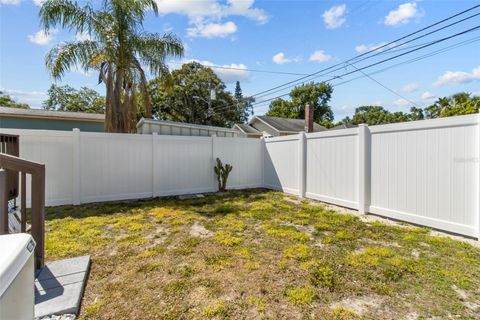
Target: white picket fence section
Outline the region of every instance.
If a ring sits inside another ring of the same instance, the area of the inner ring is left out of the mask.
[[[122,134],[54,131],[1,129],[3,133],[20,135],[20,157],[46,164],[46,205],[76,204],[114,200],[136,199],[160,196],[217,191],[217,186],[213,168],[215,159],[219,157],[223,162],[232,164],[234,168],[228,181],[228,188],[266,187],[354,209],[362,213],[371,213],[474,237],[480,237],[480,115],[469,115],[456,117],[368,127],[364,124],[356,128],[262,139]]]
[[[211,137],[172,136],[98,133],[74,131],[56,131],[1,129],[1,132],[20,135],[20,157],[46,164],[46,206],[144,198],[155,196],[173,195],[204,192],[212,192],[217,190],[217,184],[213,169],[215,159],[219,157],[223,162],[233,165],[233,170],[230,175],[227,186],[232,189],[243,188],[263,187],[263,142],[258,139]]]
[[[368,127],[364,124],[356,128],[266,139],[264,162],[266,187],[355,209],[362,213],[371,213],[474,237],[480,237],[480,169],[479,158],[480,140],[480,115],[469,115],[456,117]]]

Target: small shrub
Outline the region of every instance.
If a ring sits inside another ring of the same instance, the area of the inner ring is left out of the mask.
[[[215,301],[206,307],[202,310],[202,315],[209,318],[218,317],[223,318],[228,316],[228,310],[226,302],[223,300],[219,300]]]
[[[308,259],[311,255],[311,253],[310,249],[307,245],[303,244],[296,244],[294,245],[289,247],[283,252],[284,257],[294,259],[298,261],[304,261]]]
[[[288,288],[286,291],[286,295],[289,301],[297,305],[303,305],[311,303],[315,296],[315,292],[311,287],[305,286],[303,287],[298,287]]]
[[[330,317],[333,320],[349,320],[360,319],[360,317],[355,313],[349,310],[342,307],[336,307],[336,308],[332,310]]]
[[[233,236],[230,232],[221,230],[216,232],[215,235],[214,240],[223,245],[230,246],[235,246],[241,244],[243,240],[239,237]]]
[[[323,266],[325,267],[318,267],[311,270],[310,275],[310,279],[311,283],[315,286],[319,286],[327,288],[331,291],[335,290],[334,289],[334,274],[333,270],[329,267],[327,266]]]

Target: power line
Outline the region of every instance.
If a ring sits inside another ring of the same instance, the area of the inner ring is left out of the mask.
[[[349,63],[349,65],[357,70],[361,73],[366,77],[373,81],[385,89],[403,99],[409,102],[418,108],[419,106],[414,102],[395,91],[388,87],[372,77],[368,74],[363,71],[364,70],[359,69],[355,66],[353,64]]]
[[[465,13],[473,10],[480,7],[480,4],[479,4],[462,11],[456,14],[443,19],[418,30],[384,44],[354,57],[345,61],[336,64],[305,76],[299,78],[274,87],[270,89],[262,91],[251,96],[255,97],[260,95],[271,91],[300,81],[316,75],[320,73],[334,68],[342,65],[346,62],[351,62],[360,58],[368,55],[371,53],[377,52],[377,54],[372,55],[365,58],[360,61],[368,59],[377,55],[379,50],[386,51],[398,46],[398,45],[388,48],[390,46],[397,42],[405,39],[419,33],[438,25],[457,17]],[[383,48],[387,48],[388,49],[382,50]],[[437,32],[441,30],[437,30]],[[404,45],[405,43],[401,44]]]
[[[421,38],[447,28],[451,26],[472,18],[479,15],[480,13],[475,14],[462,19],[432,31],[428,33],[394,46],[391,45],[399,41],[421,32],[473,10],[480,7],[480,4],[479,4],[462,11],[416,31],[378,47],[368,51],[348,60],[336,64],[332,66],[300,78],[272,88],[253,95],[250,97],[254,97],[259,95],[287,85],[317,75],[317,76],[309,80],[312,80],[323,75],[318,75],[320,73],[334,68],[340,66],[341,67],[326,73],[327,75],[332,73],[337,70],[343,69],[345,64],[364,56],[364,58],[354,63],[356,63],[371,58],[380,54],[390,53],[397,51],[401,51],[407,49],[405,48],[395,50],[394,49]],[[417,49],[408,51],[406,53],[391,57],[391,58],[383,60],[378,63],[370,65],[364,68],[368,68],[377,64],[385,62],[410,53],[440,42],[438,40],[422,45]],[[272,99],[268,99],[252,104],[255,106],[272,100],[281,97],[288,95],[289,94],[284,94]],[[384,50],[373,55],[365,57],[370,53],[377,51],[388,46],[390,46],[387,50]],[[228,108],[233,106],[224,105],[217,107],[217,110]],[[334,80],[346,74],[340,76],[336,76],[333,78],[325,81]],[[272,92],[273,93],[287,89],[288,88],[282,88],[282,89]],[[439,40],[441,41],[447,40],[449,37]],[[410,46],[414,48],[418,46]],[[461,33],[453,36],[460,35]]]
[[[304,73],[284,72],[278,71],[266,70],[252,69],[240,68],[223,66],[213,65],[202,65],[209,68],[223,69],[232,70],[245,71],[252,72],[265,73],[278,74],[289,75],[304,76],[308,74]]]
[[[380,69],[369,74],[370,75],[374,75],[391,69],[399,66],[416,62],[442,53],[450,50],[470,44],[476,42],[480,41],[480,36],[479,36],[451,45],[441,49],[433,51],[424,55],[392,65],[385,68]],[[365,75],[357,77],[338,83],[332,85],[333,87],[337,87],[365,77]],[[269,106],[269,104],[265,104],[261,106],[257,106],[257,108],[263,108]]]
[[[317,72],[307,77],[302,77],[302,79],[308,78],[310,77],[309,81],[310,81],[319,77],[327,75],[344,68],[344,64],[351,62],[357,63],[371,58],[377,56],[381,54],[390,53],[392,49],[397,48],[414,41],[445,29],[462,22],[480,15],[480,13],[475,14],[465,18],[457,21],[450,24],[434,30],[422,35],[404,42],[388,48],[385,50],[363,58],[357,61],[354,61],[357,58],[353,58],[324,69],[326,71],[330,69],[336,68],[327,73],[319,74],[321,72]],[[263,91],[262,93],[268,93],[266,92],[274,93],[287,89],[300,84],[297,80],[283,85],[275,87],[271,89]],[[261,98],[266,95],[262,95],[257,94],[253,97]],[[270,92],[273,90],[275,90],[274,92]],[[280,88],[277,90],[274,89]],[[301,82],[304,83],[305,81]]]
[[[480,41],[480,35],[471,39],[463,41],[453,45],[431,52],[421,56],[392,65],[373,72],[368,75],[374,75],[391,69],[403,65],[408,64],[422,60],[456,48],[476,42]],[[364,76],[361,76],[354,78],[332,85],[335,87],[352,82],[359,79],[364,78]]]
[[[452,38],[471,32],[480,29],[480,24],[478,26],[468,29],[450,36],[439,39],[430,43],[424,45],[418,48],[414,49],[408,51],[394,56],[371,64],[366,66],[362,67],[358,70],[351,71],[340,75],[341,76],[336,76],[324,81],[328,82],[360,71],[392,60],[411,53],[420,50],[438,43],[443,42]],[[286,93],[281,95],[258,102],[253,104],[256,105],[266,102],[271,101],[275,99],[283,97],[290,93]]]

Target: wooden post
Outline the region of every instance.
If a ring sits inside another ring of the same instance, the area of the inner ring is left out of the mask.
[[[8,194],[9,190],[7,188],[7,175],[6,170],[2,169],[0,169],[0,235],[3,234],[8,234],[9,232],[8,211]]]
[[[26,232],[26,222],[27,218],[26,211],[26,174],[25,172],[21,172],[21,221],[21,232],[24,233]]]
[[[358,128],[358,210],[360,214],[364,214],[368,212],[368,209],[370,205],[370,132],[367,124],[360,124]]]
[[[32,175],[31,201],[32,219],[32,226],[31,233],[36,243],[35,252],[35,263],[37,269],[43,267],[44,263],[45,237],[45,229],[44,225],[45,217],[45,168],[43,164],[43,170],[39,170]]]
[[[298,157],[299,165],[299,172],[298,170],[299,178],[299,182],[298,180],[299,188],[299,196],[301,197],[305,197],[306,181],[306,136],[305,132],[300,132],[298,141],[299,145],[298,151],[299,153],[299,159]]]

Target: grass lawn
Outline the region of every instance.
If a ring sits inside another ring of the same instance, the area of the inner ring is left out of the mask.
[[[480,249],[465,243],[447,238],[430,236],[429,229],[364,221],[357,216],[330,211],[319,203],[265,190],[247,190],[189,200],[166,198],[144,201],[53,207],[47,209],[46,260],[91,254],[93,262],[80,317],[84,319],[367,319],[417,319],[444,318],[478,319],[480,312]]]

